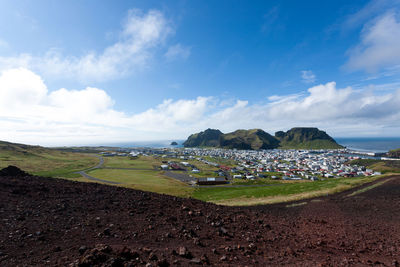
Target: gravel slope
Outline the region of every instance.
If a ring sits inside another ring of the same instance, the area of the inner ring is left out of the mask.
[[[16,168],[9,167],[0,171],[0,266],[31,266],[36,265],[59,266],[170,266],[204,265],[225,266],[349,266],[381,265],[386,266],[400,266],[400,177],[394,177],[380,186],[352,197],[347,197],[347,192],[307,202],[307,204],[288,207],[284,204],[246,208],[224,207],[191,199],[185,199],[100,184],[71,182],[65,180],[30,176]]]

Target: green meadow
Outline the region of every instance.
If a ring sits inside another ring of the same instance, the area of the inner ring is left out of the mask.
[[[183,197],[191,197],[201,200],[223,205],[256,205],[290,201],[316,197],[343,191],[373,181],[380,177],[367,177],[328,179],[321,181],[286,181],[264,178],[252,181],[245,181],[240,179],[234,180],[232,184],[226,186],[208,187],[193,187],[182,182],[168,177],[158,167],[166,160],[182,161],[178,159],[165,159],[149,156],[141,156],[136,158],[124,157],[104,157],[104,164],[101,168],[87,171],[90,176],[108,181],[117,182],[120,186],[159,193]],[[77,171],[87,170],[98,164],[99,160],[95,154],[79,153],[33,146],[0,142],[0,168],[14,165],[29,173],[36,175],[69,179],[84,182],[96,182],[80,176]],[[209,176],[214,176],[214,172],[218,168],[190,159],[190,163],[195,165],[201,170],[200,174],[192,174],[190,171],[186,174],[200,177]],[[359,162],[369,166],[378,167],[387,171],[397,170],[397,163],[375,162]],[[234,164],[222,159],[219,163]]]
[[[122,186],[141,190],[184,197],[190,197],[193,189],[193,188],[177,180],[164,176],[162,171],[148,170],[132,170],[110,169],[96,169],[88,172],[89,175],[94,177],[109,181],[118,182]]]
[[[23,145],[4,142],[0,142],[0,169],[10,165],[14,165],[27,172],[36,175],[54,177],[60,177],[67,178],[80,177],[80,175],[75,173],[77,171],[84,170],[96,165],[98,162],[98,158],[91,156],[93,155],[79,153],[62,151],[40,147]]]
[[[342,178],[329,179],[322,181],[302,181],[287,183],[276,183],[269,186],[230,187],[228,186],[222,187],[209,187],[197,188],[193,194],[194,198],[205,201],[223,205],[237,206],[250,205],[270,204],[272,203],[292,201],[326,195],[335,193],[350,189],[356,186],[359,186],[365,183],[372,182],[380,177],[374,177]]]

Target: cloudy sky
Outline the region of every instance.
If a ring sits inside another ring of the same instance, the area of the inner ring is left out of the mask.
[[[0,0],[0,140],[43,145],[76,145],[174,139],[185,139],[189,134],[208,128],[217,128],[225,132],[238,129],[261,128],[272,134],[278,130],[287,130],[296,126],[313,126],[324,130],[335,137],[400,137],[400,0],[352,1],[129,1],[71,0],[67,1],[43,0]]]

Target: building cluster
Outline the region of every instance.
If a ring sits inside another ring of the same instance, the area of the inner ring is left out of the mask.
[[[184,169],[194,173],[202,172],[196,166],[186,162],[186,160],[195,160],[220,169],[216,173],[216,177],[224,176],[227,179],[237,178],[246,179],[256,179],[262,177],[267,177],[275,179],[296,180],[304,179],[317,180],[329,178],[380,175],[381,173],[366,168],[362,166],[352,165],[348,163],[352,160],[364,156],[355,154],[350,151],[345,149],[339,150],[282,150],[278,149],[270,150],[243,150],[229,149],[207,148],[138,148],[134,149],[122,149],[115,154],[120,155],[124,153],[132,156],[145,155],[169,159],[172,158],[177,160],[170,161],[166,161],[161,165],[161,169],[180,170]],[[114,154],[110,154],[103,152],[103,156],[113,156]],[[221,162],[230,162],[235,164],[221,164]]]
[[[232,178],[253,179],[260,177],[267,177],[279,179],[294,180],[304,179],[317,180],[327,178],[379,175],[382,174],[361,166],[347,164],[349,161],[358,157],[357,155],[350,154],[345,150],[281,150],[259,150],[261,151],[245,150],[214,149],[194,148],[186,148],[184,149],[175,149],[172,151],[164,151],[170,155],[183,159],[189,158],[198,160],[210,165],[218,167]],[[229,160],[235,162],[235,166],[223,165],[216,163],[222,159]]]

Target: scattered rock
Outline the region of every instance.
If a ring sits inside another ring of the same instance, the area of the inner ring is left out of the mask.
[[[151,252],[149,256],[149,260],[153,261],[157,261],[158,259],[157,255],[155,253]]]
[[[162,259],[158,261],[157,264],[159,267],[167,267],[171,265],[169,263],[166,259]]]
[[[343,198],[340,194],[332,195],[320,202],[310,202],[312,209],[301,207],[286,208],[287,203],[253,207],[225,207],[193,200],[97,184],[82,183],[23,175],[19,177],[0,176],[0,266],[25,266],[31,264],[53,266],[182,266],[201,264],[215,266],[289,266],[297,262],[315,266],[366,265],[399,266],[400,251],[398,238],[400,231],[393,227],[393,222],[400,221],[399,196],[395,189],[400,187],[400,179],[393,179],[381,186],[363,193],[363,198]]]
[[[202,263],[201,259],[197,258],[192,258],[190,261],[191,264],[201,264]]]
[[[111,234],[111,230],[109,228],[105,228],[103,231],[103,234],[107,236],[110,236]]]
[[[186,247],[179,247],[178,251],[178,255],[182,257],[188,258],[192,258],[192,256],[190,252],[188,251]]]
[[[84,252],[88,249],[87,248],[86,246],[82,246],[78,248],[80,249],[78,250],[81,255],[85,253]]]

